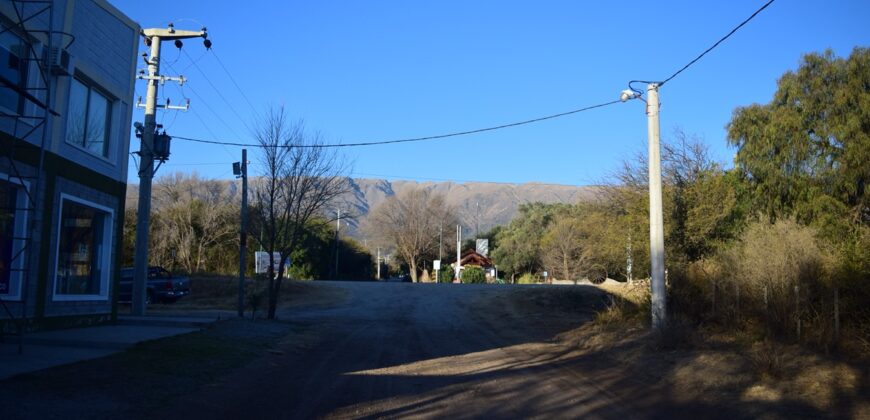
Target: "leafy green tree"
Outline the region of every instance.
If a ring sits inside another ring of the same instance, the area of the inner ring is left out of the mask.
[[[870,66],[870,49],[859,47],[854,49],[848,59],[836,58],[831,50],[821,54],[814,53],[806,55],[797,71],[785,73],[778,82],[778,88],[771,102],[765,105],[756,104],[736,109],[728,127],[728,142],[738,149],[735,162],[752,185],[755,206],[772,220],[792,215],[804,223],[818,221],[830,212],[845,213],[853,220],[866,224],[870,221],[870,202],[866,190],[870,175]]]
[[[541,268],[541,239],[551,220],[554,213],[571,207],[563,204],[528,203],[520,205],[518,214],[510,224],[497,233],[495,238],[498,246],[492,253],[492,258],[502,271],[511,275],[512,279],[518,274],[535,272]]]

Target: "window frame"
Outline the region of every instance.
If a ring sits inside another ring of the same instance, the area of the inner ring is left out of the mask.
[[[15,220],[13,230],[13,235],[17,238],[23,238],[27,229],[28,218],[27,205],[27,195],[26,190],[29,190],[30,186],[29,182],[12,177],[5,173],[0,172],[0,181],[6,182],[13,185],[16,190],[16,199]],[[14,293],[0,293],[0,298],[7,301],[22,301],[22,295],[24,276],[22,270],[27,269],[26,264],[28,250],[23,239],[13,239],[13,255],[19,253],[12,265],[12,270],[18,270],[10,274],[10,292],[15,291]]]
[[[31,78],[30,52],[30,48],[37,48],[33,40],[19,32],[19,30],[16,25],[9,22],[5,19],[0,18],[0,30],[4,31],[3,35],[10,34],[19,38],[27,48],[27,55],[18,59],[23,60],[24,69],[20,71],[22,80],[19,81],[18,86],[22,89],[26,90],[28,88]],[[29,101],[21,94],[5,87],[0,89],[7,91],[11,91],[18,95],[17,109],[10,109],[0,104],[0,110],[7,113],[17,115],[26,115]]]
[[[68,89],[67,105],[66,128],[63,136],[65,143],[70,145],[91,155],[108,161],[111,150],[112,125],[112,120],[116,98],[100,87],[85,76],[78,72],[74,76],[70,78]],[[90,117],[91,105],[91,98],[94,92],[106,99],[106,109],[104,134],[104,144],[102,152],[98,153],[88,148],[85,142],[88,136],[87,129],[87,122]],[[87,91],[84,113],[85,129],[82,133],[81,143],[70,141],[69,135],[72,119],[69,111],[72,107],[72,94],[75,83],[80,83]]]
[[[109,301],[111,284],[109,280],[111,276],[113,242],[114,238],[113,229],[115,217],[113,209],[66,193],[61,193],[59,201],[55,241],[56,241],[52,287],[52,301]],[[99,253],[100,279],[100,294],[66,294],[58,293],[58,274],[59,270],[61,237],[64,205],[68,201],[80,205],[88,207],[103,213],[102,242]]]

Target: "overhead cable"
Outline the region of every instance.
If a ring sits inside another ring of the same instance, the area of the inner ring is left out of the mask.
[[[478,129],[429,136],[401,139],[347,143],[319,144],[266,145],[229,141],[214,140],[179,136],[174,136],[171,138],[176,139],[208,144],[213,144],[244,147],[258,147],[267,148],[276,147],[313,148],[331,148],[350,147],[373,146],[389,144],[419,142],[428,141],[498,130],[506,128],[519,126],[557,118],[619,103],[620,99],[608,102],[602,103],[570,111],[527,120]]]

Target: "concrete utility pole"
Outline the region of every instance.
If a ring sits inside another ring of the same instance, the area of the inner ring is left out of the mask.
[[[247,210],[248,205],[247,196],[248,183],[247,174],[247,153],[246,149],[242,149],[242,159],[240,165],[240,176],[242,180],[241,218],[240,237],[239,274],[238,297],[238,316],[243,318],[244,314],[245,286],[246,264],[247,236]]]
[[[663,224],[660,143],[659,112],[660,105],[659,100],[658,83],[650,83],[647,88],[647,107],[649,146],[648,157],[649,162],[650,228],[651,289],[651,302],[652,326],[656,329],[664,329],[666,322],[666,301]]]
[[[457,280],[460,279],[461,265],[460,266],[461,252],[461,238],[462,232],[461,225],[457,225],[457,250],[456,252],[457,258],[455,266],[455,277]]]
[[[176,40],[179,46],[182,39],[199,37],[207,38],[207,33],[204,27],[201,31],[191,31],[177,30],[170,24],[169,28],[143,29],[140,34],[144,37],[146,45],[150,45],[150,57],[146,60],[148,65],[148,74],[137,77],[148,81],[145,107],[144,124],[141,143],[139,176],[140,180],[134,264],[134,278],[132,294],[132,315],[145,315],[147,291],[148,257],[148,242],[150,219],[152,178],[154,174],[154,138],[157,130],[156,115],[156,108],[161,107],[172,109],[169,105],[161,106],[156,105],[158,89],[158,83],[163,84],[167,80],[177,81],[183,83],[184,77],[174,78],[161,76],[159,72],[161,41]]]
[[[334,280],[338,280],[339,272],[338,274],[339,264],[339,243],[340,237],[339,230],[340,232],[341,213],[339,208],[337,212],[335,243],[335,271]]]
[[[440,266],[443,261],[442,255],[443,245],[443,219],[439,225],[439,267],[435,271],[435,283],[440,283]]]
[[[632,281],[631,274],[632,263],[631,246],[631,230],[629,227],[628,234],[628,246],[626,247],[626,251],[627,257],[625,262],[626,274],[627,280],[630,285]]]

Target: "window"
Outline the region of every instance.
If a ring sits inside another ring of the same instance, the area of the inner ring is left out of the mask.
[[[7,300],[20,298],[21,275],[24,264],[24,253],[22,237],[24,233],[26,215],[23,209],[23,186],[6,181],[9,177],[0,173],[0,296]]]
[[[68,113],[67,142],[81,147],[92,153],[105,157],[108,153],[108,141],[110,114],[110,100],[100,92],[77,79],[72,79],[70,91],[69,109]]]
[[[23,89],[27,86],[27,62],[29,46],[26,42],[4,23],[0,22],[0,68],[0,80],[0,107],[20,115],[23,111],[25,98],[8,85],[16,86]]]
[[[110,265],[109,261],[111,252],[111,211],[86,204],[70,197],[62,198],[58,240],[58,254],[55,289],[55,297],[62,300],[89,299],[105,299],[108,295],[108,277]]]

